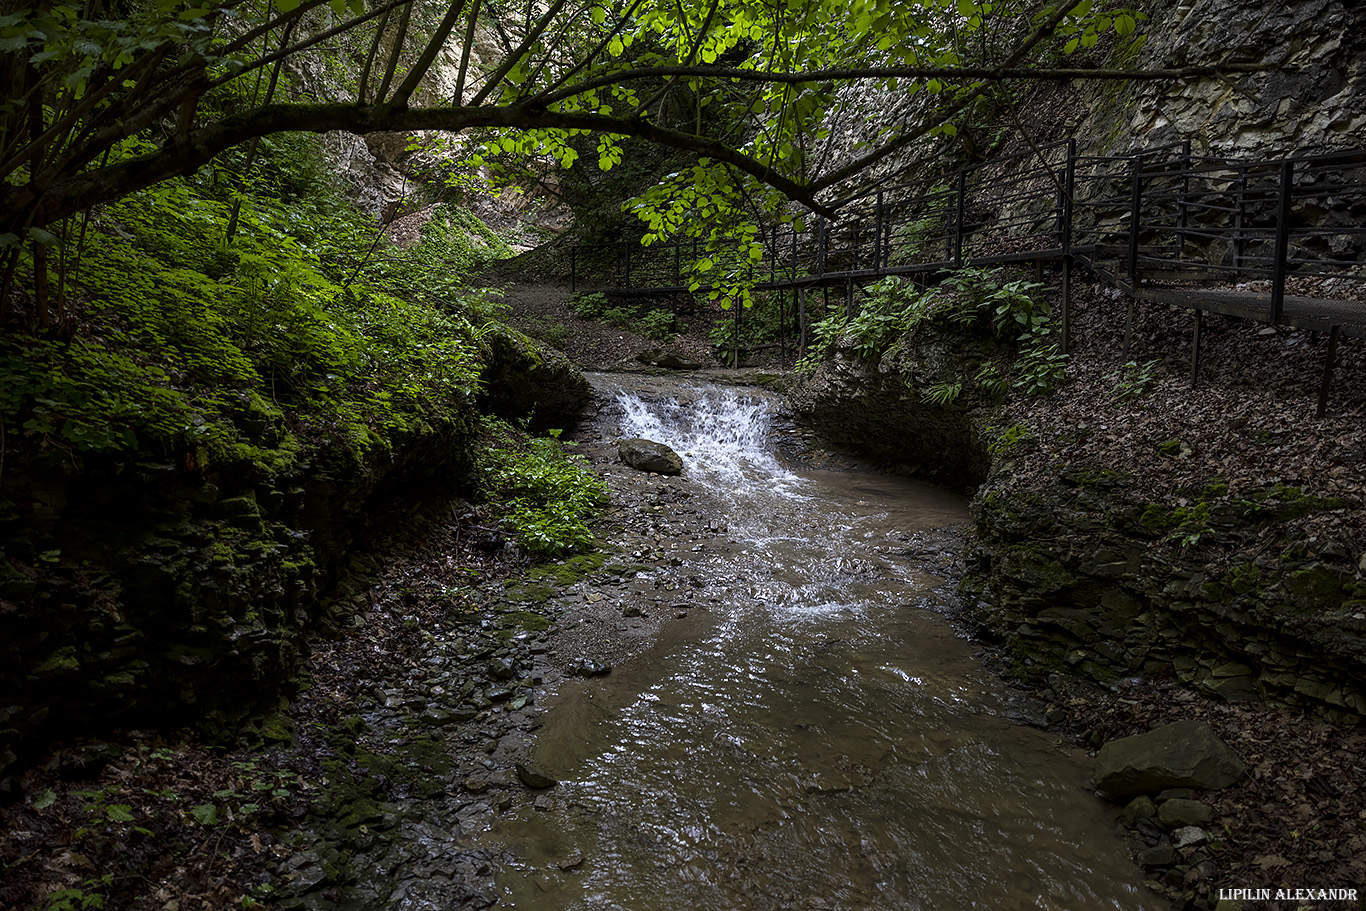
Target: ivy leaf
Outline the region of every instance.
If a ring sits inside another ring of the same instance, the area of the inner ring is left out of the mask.
[[[1117,35],[1121,37],[1127,37],[1135,31],[1136,27],[1136,22],[1134,18],[1127,14],[1119,14],[1114,21],[1114,27]]]
[[[61,244],[60,240],[57,236],[42,228],[33,227],[28,229],[29,236],[37,243],[50,248],[59,248]]]

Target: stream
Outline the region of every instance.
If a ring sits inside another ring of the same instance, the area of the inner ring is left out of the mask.
[[[1084,754],[1025,722],[1037,709],[980,665],[973,647],[934,609],[950,538],[935,531],[968,521],[966,500],[940,489],[891,476],[794,468],[776,457],[770,421],[779,401],[763,392],[661,379],[599,376],[592,379],[609,404],[580,436],[587,441],[640,436],[666,443],[682,454],[691,521],[722,532],[686,549],[676,566],[639,572],[688,580],[700,608],[606,676],[565,682],[544,703],[543,727],[535,732],[532,763],[560,782],[547,796],[495,818],[475,842],[502,859],[496,885],[500,906],[524,909],[937,909],[1094,911],[1155,908],[1109,808],[1090,791],[1091,763]],[[672,610],[669,597],[659,596],[653,610]]]

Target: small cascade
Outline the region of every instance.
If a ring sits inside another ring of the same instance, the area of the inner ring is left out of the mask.
[[[620,436],[650,439],[670,446],[682,456],[690,478],[713,489],[728,490],[743,495],[780,488],[784,494],[796,495],[802,485],[797,476],[783,467],[774,456],[770,439],[772,400],[726,388],[702,389],[692,386],[681,388],[675,397],[650,402],[638,392],[622,390],[616,393],[616,402],[622,411]]]

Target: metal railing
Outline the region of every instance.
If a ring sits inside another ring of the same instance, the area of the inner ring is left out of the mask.
[[[948,175],[878,190],[848,202],[838,223],[818,217],[800,231],[784,225],[762,229],[762,255],[754,260],[735,245],[708,248],[690,239],[644,246],[578,247],[571,252],[571,285],[626,294],[707,291],[724,279],[772,290],[859,283],[887,275],[929,273],[1017,261],[1081,261],[1136,294],[1144,287],[1224,284],[1266,298],[1266,321],[1285,322],[1291,281],[1319,279],[1310,296],[1354,298],[1366,274],[1366,150],[1264,160],[1219,158],[1192,154],[1188,142],[1113,156],[1080,155],[1074,141],[1062,141],[966,167]],[[1366,302],[1338,308],[1333,317],[1366,328]],[[1201,302],[1192,296],[1186,305],[1199,309]]]

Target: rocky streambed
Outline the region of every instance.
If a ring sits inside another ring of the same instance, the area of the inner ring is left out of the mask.
[[[608,549],[517,575],[493,547],[479,513],[461,505],[355,603],[355,629],[320,646],[313,658],[312,685],[295,706],[295,766],[308,787],[308,809],[270,849],[277,857],[268,885],[283,908],[434,908],[504,906],[535,908],[761,908],[924,907],[1152,908],[1112,811],[1093,796],[1086,757],[1040,729],[1044,706],[1002,686],[933,608],[946,609],[966,503],[952,494],[884,476],[813,471],[772,456],[794,429],[769,422],[752,427],[755,394],[597,380],[602,411],[583,434],[579,449],[610,481],[614,504],[601,529]],[[617,461],[615,436],[671,437],[687,465],[679,478],[637,472]]]

